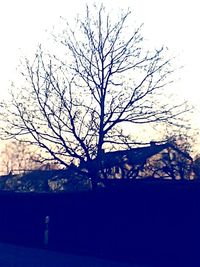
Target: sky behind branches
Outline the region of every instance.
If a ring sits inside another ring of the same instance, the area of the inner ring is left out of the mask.
[[[199,65],[200,59],[200,54],[198,50],[200,46],[199,29],[200,21],[198,0],[192,0],[188,1],[184,0],[165,0],[161,1],[157,0],[118,0],[108,1],[102,0],[95,3],[102,2],[111,10],[127,9],[129,6],[133,12],[133,17],[138,26],[144,22],[143,31],[144,37],[149,40],[153,47],[167,46],[173,55],[176,56],[176,67],[184,66],[178,70],[175,77],[175,82],[173,85],[174,90],[182,99],[187,99],[196,106],[195,114],[192,118],[195,126],[200,129],[200,107],[199,109],[200,97],[199,81],[200,71]],[[16,77],[16,69],[19,64],[21,55],[33,55],[39,43],[43,43],[48,45],[47,34],[46,30],[51,31],[52,27],[60,22],[59,16],[63,16],[70,20],[83,10],[86,3],[91,4],[95,1],[74,0],[72,1],[64,0],[9,0],[0,2],[0,31],[1,35],[0,50],[0,99],[4,98],[10,86],[11,81],[15,81]]]

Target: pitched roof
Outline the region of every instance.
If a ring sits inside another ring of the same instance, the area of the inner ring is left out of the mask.
[[[163,150],[167,148],[172,148],[176,151],[181,154],[185,157],[191,160],[193,159],[186,153],[177,148],[171,144],[170,143],[158,144],[152,142],[149,146],[133,148],[132,149],[109,152],[104,153],[102,162],[104,168],[109,168],[118,165],[123,162],[126,162],[127,160],[131,161],[132,164],[142,164],[146,162],[146,160],[152,156],[157,154]]]

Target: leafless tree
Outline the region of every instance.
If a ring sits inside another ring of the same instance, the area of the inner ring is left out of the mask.
[[[42,166],[41,165],[40,161],[38,156],[33,148],[27,144],[20,141],[16,141],[14,139],[11,143],[11,141],[5,144],[1,152],[1,170],[2,174],[17,174],[36,169],[37,169]]]
[[[114,20],[103,5],[92,10],[87,5],[85,17],[76,19],[76,23],[73,29],[67,24],[62,34],[54,35],[59,51],[65,51],[62,57],[46,53],[40,46],[33,61],[25,59],[25,67],[22,76],[24,80],[24,86],[20,89],[15,87],[12,91],[12,103],[2,103],[2,116],[7,126],[3,129],[7,136],[20,138],[26,136],[29,141],[38,145],[46,151],[52,159],[57,161],[66,167],[73,166],[79,166],[89,177],[93,178],[94,185],[98,180],[104,149],[113,149],[122,145],[132,147],[135,143],[128,136],[124,129],[131,126],[133,133],[137,131],[137,125],[142,124],[164,123],[177,124],[179,116],[185,111],[184,105],[175,104],[165,96],[167,85],[172,82],[172,74],[174,70],[171,66],[172,58],[166,58],[166,51],[163,47],[152,51],[148,50],[141,34],[141,26],[134,29],[128,26],[131,11],[123,12]]]

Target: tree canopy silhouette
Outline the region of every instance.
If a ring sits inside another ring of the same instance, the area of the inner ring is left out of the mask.
[[[41,46],[38,49],[33,61],[25,58],[22,76],[25,85],[21,88],[14,88],[11,93],[12,98],[11,103],[3,103],[4,108],[3,119],[7,126],[3,129],[7,136],[20,138],[26,136],[29,141],[42,147],[52,159],[57,161],[67,167],[72,166],[83,166],[86,174],[90,177],[97,178],[104,149],[115,149],[121,145],[132,147],[134,143],[124,129],[132,126],[132,132],[136,132],[138,124],[164,123],[177,124],[179,116],[185,111],[184,107],[163,97],[166,92],[166,87],[172,80],[171,75],[174,70],[171,66],[171,58],[166,58],[166,51],[164,47],[150,51],[147,47],[141,33],[142,27],[133,28],[129,26],[130,11],[123,12],[115,19],[107,12],[105,6],[91,8],[86,7],[85,17],[77,17],[73,28],[66,22],[65,28],[62,34],[54,35],[59,54],[64,51],[62,56],[45,52]],[[100,163],[96,166],[90,164],[95,158]]]

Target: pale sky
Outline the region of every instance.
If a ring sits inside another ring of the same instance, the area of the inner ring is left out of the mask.
[[[173,85],[175,90],[183,97],[190,100],[197,108],[197,112],[194,118],[196,125],[200,128],[200,107],[198,108],[200,101],[200,90],[199,86],[200,68],[199,69],[200,55],[199,50],[200,46],[199,27],[200,23],[199,6],[200,5],[198,0],[138,0],[118,0],[108,1],[101,0],[105,5],[112,9],[125,8],[130,7],[133,12],[135,20],[138,24],[144,23],[143,34],[155,47],[166,45],[173,54],[177,56],[177,65],[184,66],[182,70],[178,71],[176,76],[177,82]],[[2,0],[0,3],[0,32],[1,36],[0,49],[0,98],[4,97],[9,87],[10,81],[15,81],[16,77],[16,68],[19,63],[20,54],[33,55],[38,43],[45,43],[46,35],[45,30],[49,30],[59,22],[59,17],[62,16],[69,19],[73,17],[84,7],[86,3],[93,3],[93,0],[74,0],[70,1],[66,0]]]

